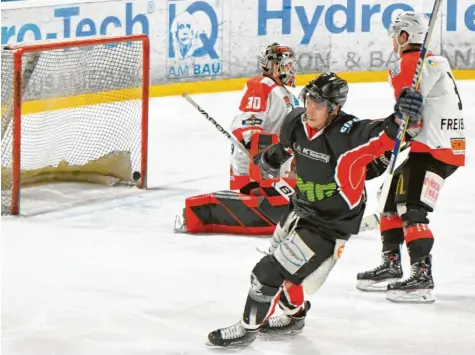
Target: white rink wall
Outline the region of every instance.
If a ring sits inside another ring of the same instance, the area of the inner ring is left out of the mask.
[[[133,1],[113,0],[28,0],[24,1],[2,2],[2,44],[22,43],[48,39],[53,40],[139,33],[146,33],[151,39],[151,76],[153,84],[167,84],[185,81],[233,78],[251,76],[258,71],[257,56],[265,45],[277,41],[294,47],[298,54],[299,72],[312,73],[328,70],[343,72],[362,72],[369,78],[374,71],[385,71],[394,58],[391,53],[391,41],[387,36],[387,28],[392,18],[402,11],[412,9],[429,13],[433,5],[433,0],[323,0],[319,1],[293,0],[140,0]],[[446,55],[455,69],[475,69],[475,3],[471,0],[449,0],[443,2],[432,44],[433,49]]]

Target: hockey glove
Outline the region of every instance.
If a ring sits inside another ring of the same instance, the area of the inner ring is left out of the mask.
[[[412,138],[418,135],[422,128],[422,116],[423,106],[424,102],[423,97],[420,92],[413,90],[409,88],[403,88],[397,100],[395,107],[395,121],[399,126],[404,118],[407,116],[408,120],[406,133]]]
[[[279,168],[275,168],[270,165],[266,158],[266,154],[268,150],[266,150],[255,155],[253,160],[254,164],[258,165],[261,172],[263,178],[265,179],[269,178],[278,177],[280,174],[280,166]]]

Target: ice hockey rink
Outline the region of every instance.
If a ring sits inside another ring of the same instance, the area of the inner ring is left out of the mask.
[[[460,81],[458,85],[464,106],[464,119],[468,140],[467,165],[447,180],[431,223],[436,239],[433,254],[436,303],[429,305],[394,304],[386,301],[383,294],[361,293],[355,289],[356,273],[379,263],[379,232],[374,230],[352,237],[342,257],[320,292],[309,297],[312,305],[303,334],[292,338],[273,341],[259,339],[247,349],[229,350],[214,349],[205,345],[207,334],[214,329],[233,324],[239,320],[248,290],[250,270],[261,257],[255,247],[267,248],[268,238],[215,235],[178,235],[173,233],[174,215],[180,213],[185,197],[228,188],[230,144],[191,106],[181,97],[152,98],[150,109],[149,190],[68,185],[42,187],[57,195],[57,203],[39,200],[33,205],[25,204],[28,217],[2,217],[2,355],[189,355],[228,353],[238,354],[361,355],[405,354],[418,355],[475,354],[475,147],[475,81]],[[386,83],[351,84],[345,110],[362,118],[381,118],[391,113],[394,102],[391,89]],[[229,124],[238,106],[239,92],[195,95],[194,99],[225,127]],[[375,211],[375,193],[381,179],[368,184],[370,198],[367,213]],[[403,260],[406,276],[409,270],[408,257],[404,250]]]

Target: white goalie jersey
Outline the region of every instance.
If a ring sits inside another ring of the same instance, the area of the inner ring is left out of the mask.
[[[253,134],[257,132],[274,133],[278,134],[282,123],[287,114],[300,104],[298,100],[285,86],[278,85],[275,81],[268,77],[263,76],[260,76],[249,79],[244,88],[242,97],[239,108],[239,112],[233,120],[231,128],[233,135],[248,149]],[[250,162],[247,156],[237,149],[233,149],[231,157],[231,171],[232,175],[248,175],[249,166]]]

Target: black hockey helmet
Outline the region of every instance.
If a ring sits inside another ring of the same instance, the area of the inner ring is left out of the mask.
[[[306,108],[306,100],[309,99],[319,102],[326,102],[329,106],[329,113],[330,115],[334,114],[337,107],[342,107],[345,103],[347,99],[348,89],[348,85],[346,81],[332,72],[326,72],[309,82],[302,90],[299,97]]]

